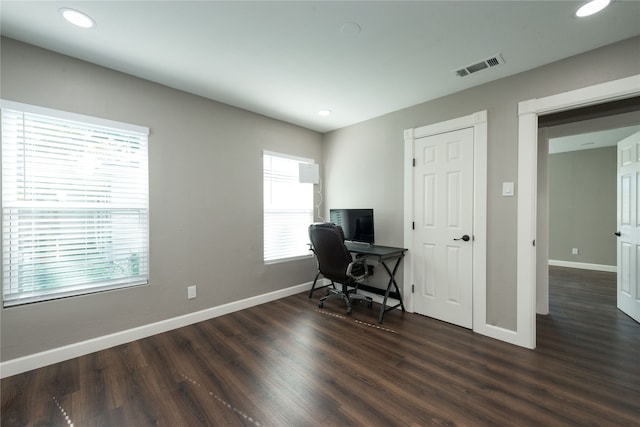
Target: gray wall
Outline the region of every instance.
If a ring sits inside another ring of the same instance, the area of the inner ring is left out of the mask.
[[[150,127],[151,282],[149,286],[1,310],[1,357],[3,361],[173,317],[310,281],[316,264],[311,260],[264,266],[262,260],[262,184],[261,149],[279,151],[322,160],[326,207],[371,207],[376,209],[376,240],[381,244],[403,245],[403,130],[488,110],[489,128],[487,321],[491,324],[515,330],[516,318],[516,197],[501,198],[501,182],[517,180],[517,106],[519,101],[554,94],[640,73],[640,38],[634,38],[525,73],[396,112],[324,135],[293,126],[10,40],[2,39],[0,94],[2,98],[137,124]],[[198,284],[198,299],[186,301],[186,285]]]
[[[8,39],[1,39],[1,98],[150,127],[149,150],[150,194],[150,285],[5,309],[1,309],[1,360],[7,360],[197,311],[311,281],[315,270],[313,259],[264,266],[262,255],[262,149],[312,158],[319,162],[322,158],[321,134],[221,104]],[[198,285],[198,297],[191,301],[186,299],[186,286],[192,284]]]
[[[329,133],[325,137],[324,155],[326,191],[325,204],[327,208],[342,206],[366,206],[376,209],[376,240],[382,244],[403,245],[403,217],[411,214],[403,212],[403,130],[435,123],[471,114],[483,110],[488,110],[488,169],[487,320],[489,324],[512,330],[516,329],[516,245],[517,197],[501,197],[502,182],[510,181],[517,182],[518,105],[520,101],[547,96],[640,73],[640,38],[637,37],[573,57],[533,70],[441,98]]]
[[[617,153],[616,147],[604,148],[549,154],[549,260],[555,260],[616,266],[616,239],[613,233],[616,228],[616,175]],[[571,255],[572,248],[579,248],[579,255]]]

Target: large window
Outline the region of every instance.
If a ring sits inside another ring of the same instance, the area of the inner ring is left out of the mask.
[[[2,101],[2,269],[4,306],[15,305],[148,283],[148,129],[141,127],[10,102]]]
[[[310,256],[308,244],[308,227],[313,221],[313,184],[299,182],[299,163],[313,163],[313,160],[294,157],[275,153],[265,152],[263,156],[264,164],[264,263],[269,263],[306,256]]]

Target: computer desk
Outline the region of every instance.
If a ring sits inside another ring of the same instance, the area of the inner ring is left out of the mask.
[[[405,311],[403,303],[402,295],[395,279],[395,275],[399,267],[407,249],[403,248],[375,245],[345,241],[345,245],[349,251],[357,256],[374,259],[378,261],[383,266],[389,277],[387,287],[384,293],[384,298],[380,312],[378,322],[382,323],[384,313],[394,308],[401,307],[402,311]],[[387,301],[390,296],[394,299],[398,299],[399,303],[392,306],[387,306]],[[368,286],[366,288],[361,285],[360,287],[366,290],[376,292],[382,294],[380,289]],[[396,260],[391,270],[386,262]],[[392,294],[392,287],[396,289]]]

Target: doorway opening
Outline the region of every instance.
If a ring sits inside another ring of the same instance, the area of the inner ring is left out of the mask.
[[[520,190],[517,202],[517,215],[518,221],[517,240],[517,326],[513,343],[532,349],[536,347],[536,327],[537,279],[545,276],[537,273],[537,252],[540,246],[538,239],[537,221],[538,217],[537,205],[538,199],[538,126],[539,118],[550,114],[575,110],[583,107],[599,105],[640,96],[640,74],[541,98],[529,99],[518,104],[518,181]]]
[[[617,227],[617,143],[640,131],[640,101],[636,98],[623,100],[539,117],[538,155],[537,234],[538,238],[537,259],[536,313],[544,315],[549,314],[550,298],[554,293],[550,288],[550,270],[555,268],[556,274],[564,268],[583,270],[576,278],[613,277],[615,284],[615,273],[617,269],[617,238],[615,234]],[[588,281],[573,284],[587,285]]]

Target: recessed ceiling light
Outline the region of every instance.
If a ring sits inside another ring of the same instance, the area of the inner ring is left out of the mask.
[[[576,17],[586,17],[594,14],[600,11],[610,4],[610,0],[592,0],[580,7],[576,12]]]
[[[58,10],[62,16],[69,22],[79,27],[84,28],[92,28],[96,26],[95,22],[92,18],[85,14],[79,11],[73,9],[67,8],[62,8]]]
[[[331,110],[325,109],[323,109],[318,111],[318,115],[323,116],[328,116],[332,113]]]

